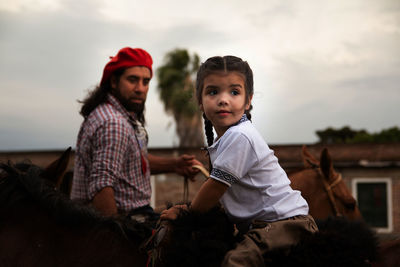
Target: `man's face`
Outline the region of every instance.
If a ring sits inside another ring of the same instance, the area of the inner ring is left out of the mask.
[[[123,106],[129,111],[137,113],[143,112],[146,99],[149,87],[149,83],[151,78],[151,74],[150,70],[146,67],[139,66],[135,66],[126,69],[120,77],[119,82],[114,76],[111,80],[112,92],[114,96],[116,96]]]

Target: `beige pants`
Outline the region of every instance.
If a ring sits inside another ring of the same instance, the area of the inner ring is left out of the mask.
[[[317,226],[313,218],[309,215],[301,215],[274,222],[261,222],[257,221],[253,223],[253,228],[246,233],[243,240],[233,249],[226,254],[222,265],[224,267],[233,267],[244,266],[249,267],[254,266],[265,266],[263,256],[265,253],[273,249],[280,248],[288,248],[292,245],[298,243],[302,235],[308,232],[311,233],[318,231]]]

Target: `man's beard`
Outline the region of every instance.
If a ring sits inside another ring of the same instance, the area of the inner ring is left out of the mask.
[[[121,102],[125,109],[129,112],[134,112],[135,114],[139,114],[143,113],[145,107],[144,102],[139,104],[140,103],[133,103],[124,99],[120,99]]]
[[[114,95],[128,112],[133,112],[138,115],[143,114],[145,106],[144,101],[141,103],[136,103],[132,102],[128,99],[124,98],[120,93],[119,90],[114,90],[112,91]]]

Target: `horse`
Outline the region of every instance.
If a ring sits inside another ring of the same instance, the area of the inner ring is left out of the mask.
[[[308,203],[309,207],[309,213],[316,219],[325,219],[331,216],[343,216],[351,220],[362,220],[362,216],[357,206],[356,200],[355,200],[342,178],[341,174],[335,171],[331,157],[327,149],[323,149],[320,156],[320,160],[318,160],[310,154],[305,146],[302,147],[302,156],[305,168],[295,173],[288,174],[293,189],[299,190]]]
[[[157,230],[146,246],[150,253],[152,266],[176,267],[185,266],[197,267],[204,266],[220,266],[226,252],[234,247],[235,242],[239,242],[241,237],[235,234],[235,228],[221,208],[216,207],[209,212],[200,214],[193,211],[181,210],[176,220],[162,222]],[[287,250],[276,250],[266,255],[264,259],[267,266],[368,266],[375,259],[377,242],[374,234],[367,225],[360,221],[351,221],[343,217],[333,217],[319,223],[319,231],[313,234],[308,234],[303,237],[301,242]]]
[[[291,186],[295,189],[301,191],[302,196],[306,199],[309,205],[309,213],[317,220],[325,219],[331,216],[341,217],[342,216],[350,220],[364,220],[358,208],[356,201],[350,192],[343,180],[341,174],[335,171],[330,154],[326,148],[322,149],[319,161],[308,152],[307,148],[303,145],[302,152],[302,156],[304,164],[304,169],[288,175],[291,182]],[[383,267],[400,266],[400,239],[394,239],[396,240],[380,241],[377,260],[371,263],[376,267]]]
[[[63,171],[63,163],[57,160],[44,169],[28,163],[18,164],[0,163],[0,266],[97,266],[146,266],[147,254],[139,248],[142,242],[151,236],[152,229],[146,225],[123,217],[103,217],[93,207],[71,200],[65,195],[59,192],[56,187]]]

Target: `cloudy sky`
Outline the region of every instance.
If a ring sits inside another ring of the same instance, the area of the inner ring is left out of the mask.
[[[75,145],[77,133],[82,119],[78,113],[79,107],[77,101],[99,82],[104,65],[121,48],[127,46],[144,48],[153,55],[155,69],[163,63],[164,54],[176,48],[184,48],[199,55],[202,61],[211,56],[232,54],[247,60],[254,71],[255,83],[253,122],[269,144],[300,144],[317,142],[315,131],[331,127],[340,128],[344,126],[375,132],[395,126],[400,127],[400,0],[338,0],[332,1],[310,0],[249,0],[245,1],[223,0],[181,1],[177,0],[157,1],[115,0],[111,1],[89,0],[0,0],[0,151],[19,150],[63,149]],[[157,80],[153,79],[147,103],[147,116],[150,147],[170,147],[178,143],[172,118],[165,114],[156,90]]]

